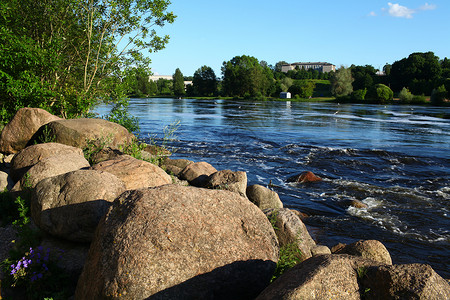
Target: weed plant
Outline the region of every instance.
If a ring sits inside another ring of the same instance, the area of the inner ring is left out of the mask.
[[[294,242],[292,242],[280,247],[279,255],[279,259],[274,273],[272,277],[271,282],[275,281],[279,277],[284,273],[302,261],[302,255],[301,251],[298,247],[297,240]],[[276,233],[280,230],[277,226],[278,210],[274,210],[268,217],[269,220]]]

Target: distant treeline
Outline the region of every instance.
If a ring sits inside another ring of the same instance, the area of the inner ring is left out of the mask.
[[[172,80],[148,81],[148,74],[138,74],[135,81],[135,87],[132,92],[132,96],[179,96],[202,97],[229,97],[252,98],[279,97],[281,92],[290,92],[293,98],[328,97],[335,97],[351,101],[362,101],[383,102],[392,100],[393,96],[399,97],[403,102],[417,103],[426,102],[430,95],[435,104],[445,104],[449,98],[450,84],[450,62],[448,58],[441,59],[432,52],[414,53],[405,58],[390,64],[386,64],[381,71],[370,65],[360,66],[352,65],[348,68],[342,67],[335,72],[323,73],[312,69],[306,70],[298,67],[285,73],[281,71],[281,66],[288,63],[284,61],[277,62],[274,66],[250,56],[237,56],[230,60],[223,63],[221,70],[221,79],[217,76],[212,68],[207,66],[201,66],[191,77],[184,76],[178,68]],[[188,85],[184,88],[180,88],[182,81],[192,81],[192,85]]]

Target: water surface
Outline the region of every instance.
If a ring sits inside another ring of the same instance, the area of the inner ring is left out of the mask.
[[[271,181],[286,207],[294,208],[311,215],[305,221],[317,242],[331,247],[339,242],[349,243],[362,239],[377,239],[384,243],[390,252],[394,263],[410,263],[417,262],[430,264],[442,276],[450,278],[449,264],[450,232],[449,202],[450,196],[450,108],[411,106],[346,105],[325,103],[273,102],[257,102],[217,100],[156,99],[131,99],[129,112],[140,119],[141,137],[162,139],[162,127],[180,120],[177,138],[171,145],[177,149],[172,158],[185,158],[196,161],[207,161],[219,170],[228,169],[247,172],[249,184],[259,184],[267,186]],[[286,184],[286,178],[308,170],[323,178],[324,182],[308,184]],[[347,203],[352,200],[358,200],[368,205],[366,209],[352,208]],[[102,115],[104,108],[100,107],[97,111]]]

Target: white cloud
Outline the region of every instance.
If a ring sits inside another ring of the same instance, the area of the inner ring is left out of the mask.
[[[399,5],[398,3],[394,4],[389,2],[388,5],[389,6],[388,11],[389,15],[394,16],[392,17],[407,18],[412,18],[414,13],[415,13],[415,10],[408,8],[404,6]]]
[[[426,4],[422,6],[418,9],[423,10],[433,10],[437,8],[437,6],[433,4],[424,3]]]
[[[378,15],[373,11],[368,14],[368,15],[372,17],[374,17]]]
[[[434,10],[438,7],[437,6],[433,4],[426,3],[418,8],[416,9],[412,9],[405,6],[403,6],[397,3],[393,3],[389,2],[388,4],[389,8],[382,8],[382,12],[386,12],[391,16],[401,18],[407,18],[411,19],[415,13],[422,11]],[[376,12],[372,12],[368,15],[371,16],[376,16]]]

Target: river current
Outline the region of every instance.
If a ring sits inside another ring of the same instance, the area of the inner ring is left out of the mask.
[[[163,127],[180,121],[175,140],[168,144],[175,150],[172,158],[185,158],[195,161],[206,161],[219,170],[247,171],[248,184],[270,185],[278,194],[286,207],[293,208],[310,215],[304,220],[316,242],[330,247],[338,243],[350,243],[363,239],[375,239],[381,241],[390,252],[394,263],[428,263],[444,278],[450,278],[450,108],[390,105],[386,106],[353,104],[218,100],[198,100],[154,98],[150,99],[131,99],[129,109],[131,114],[139,119],[141,129],[140,137],[147,140],[151,138],[160,143],[163,137]],[[286,183],[286,179],[304,171],[311,171],[325,180],[321,182],[305,184]],[[366,204],[368,208],[355,208],[348,205],[351,200],[359,200]],[[107,112],[106,107],[100,107],[95,111],[101,115]]]

